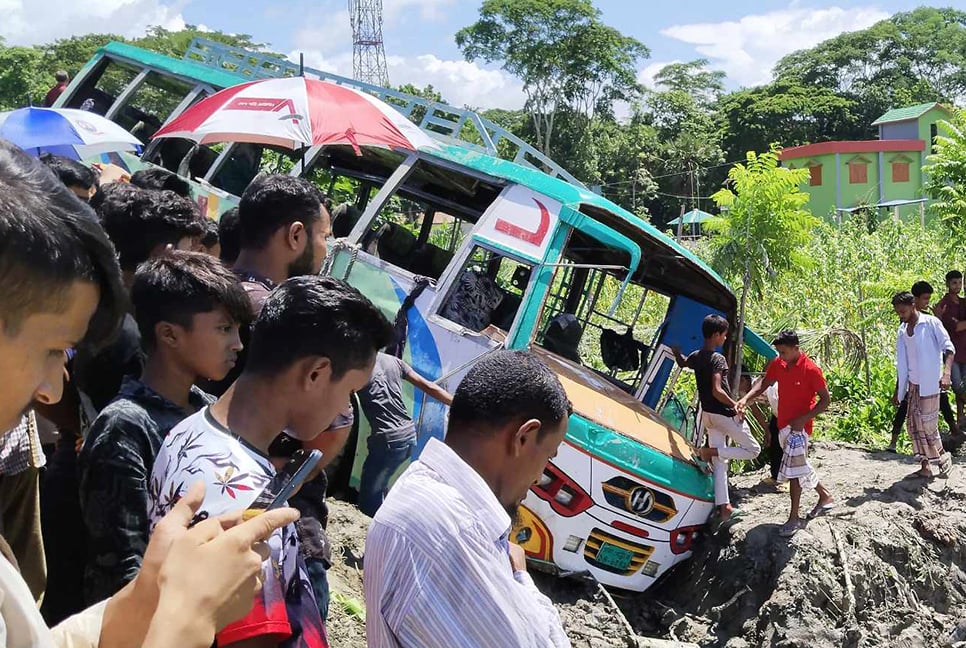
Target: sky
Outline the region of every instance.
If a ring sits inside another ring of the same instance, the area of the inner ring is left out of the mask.
[[[860,30],[896,12],[909,10],[924,3],[904,0],[734,0],[682,0],[675,2],[644,0],[594,0],[605,22],[648,46],[651,56],[638,63],[640,81],[651,86],[654,74],[666,63],[708,58],[712,68],[726,72],[728,88],[748,87],[768,81],[773,64],[786,53],[809,47],[845,31]],[[188,23],[231,33],[245,33],[296,60],[304,52],[306,65],[345,76],[352,76],[352,37],[346,0],[284,0],[280,2],[241,0],[0,0],[0,35],[8,45],[30,45],[90,32],[110,32],[137,37],[151,24],[176,29]],[[448,103],[483,108],[519,108],[525,102],[521,82],[495,66],[466,62],[455,45],[454,34],[477,18],[481,0],[382,0],[384,16],[383,34],[391,84],[412,83],[421,87],[432,83]],[[966,0],[949,0],[941,5],[966,8]]]

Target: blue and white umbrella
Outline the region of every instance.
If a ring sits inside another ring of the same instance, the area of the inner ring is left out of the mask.
[[[103,153],[134,150],[139,151],[142,144],[140,140],[117,124],[97,114],[81,110],[28,107],[0,114],[0,138],[8,140],[33,155],[48,152],[75,159],[82,159]]]

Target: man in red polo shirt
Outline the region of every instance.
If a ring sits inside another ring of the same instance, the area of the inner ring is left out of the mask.
[[[808,440],[812,432],[812,420],[829,406],[830,398],[824,376],[820,368],[800,350],[798,334],[794,331],[784,330],[772,343],[779,355],[768,367],[764,377],[737,404],[738,413],[742,413],[750,402],[774,384],[778,384],[781,396],[778,403],[777,418],[783,457],[778,479],[790,483],[791,508],[788,521],[778,530],[781,537],[791,537],[806,524],[799,516],[800,501],[803,488],[815,488],[820,500],[808,515],[809,520],[823,514],[835,506],[834,497],[820,482],[807,457]]]

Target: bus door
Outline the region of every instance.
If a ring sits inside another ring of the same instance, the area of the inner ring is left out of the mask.
[[[646,405],[658,411],[665,396],[665,388],[676,373],[676,365],[674,355],[670,348],[677,346],[685,356],[701,347],[703,343],[701,323],[708,314],[723,314],[713,308],[683,296],[677,296],[672,301],[665,320],[655,336],[652,358],[637,396]]]

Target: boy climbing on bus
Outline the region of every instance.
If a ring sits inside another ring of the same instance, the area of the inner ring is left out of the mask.
[[[695,373],[699,397],[703,413],[701,423],[707,430],[710,447],[702,447],[697,450],[699,457],[712,465],[714,477],[715,504],[718,508],[721,522],[737,519],[741,512],[730,504],[728,489],[728,459],[750,460],[757,457],[761,449],[743,416],[738,414],[735,401],[727,392],[729,366],[725,357],[717,351],[726,341],[730,326],[725,318],[715,313],[705,317],[702,323],[703,347],[684,358],[679,348],[672,348],[679,366],[691,368]],[[734,442],[733,446],[728,444],[729,439]]]

